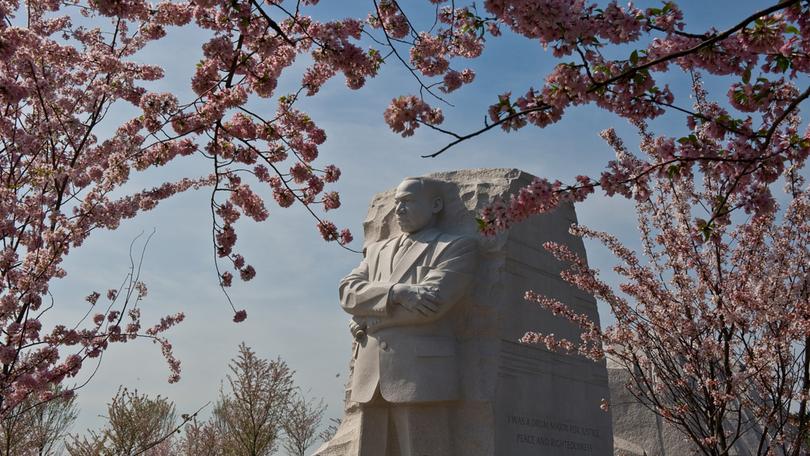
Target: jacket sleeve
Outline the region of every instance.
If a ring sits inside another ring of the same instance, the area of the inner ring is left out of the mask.
[[[380,320],[371,330],[381,329],[385,327],[428,323],[438,320],[451,309],[466,293],[471,283],[476,271],[478,259],[478,246],[477,241],[471,238],[464,237],[452,241],[439,256],[433,265],[427,266],[417,266],[419,279],[418,283],[410,285],[417,293],[421,299],[429,300],[438,306],[438,312],[423,315],[417,312],[412,312],[400,306],[391,305],[389,309],[389,317]]]
[[[365,257],[360,265],[340,281],[339,288],[339,295],[341,307],[348,313],[357,317],[376,317],[388,315],[389,311],[388,296],[393,283],[373,282],[369,281],[369,269]]]

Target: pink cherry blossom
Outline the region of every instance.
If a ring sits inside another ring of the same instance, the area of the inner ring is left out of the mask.
[[[414,131],[422,123],[430,125],[437,125],[443,123],[443,115],[441,110],[437,108],[432,108],[425,102],[414,96],[407,96],[394,99],[386,110],[384,116],[386,121],[394,132],[400,133],[404,137],[413,135]]]
[[[247,312],[244,310],[240,310],[235,312],[233,319],[234,322],[239,323],[243,321],[247,318]]]
[[[741,435],[766,439],[765,450],[777,444],[789,449],[801,449],[808,429],[789,430],[783,425],[792,418],[775,418],[771,403],[804,409],[807,405],[807,359],[803,353],[807,343],[808,325],[806,313],[809,303],[806,266],[810,260],[810,188],[794,170],[786,170],[788,204],[778,217],[776,207],[749,220],[711,217],[723,186],[706,180],[701,186],[692,179],[674,179],[666,174],[655,175],[655,191],[636,204],[644,258],[608,234],[574,224],[570,234],[598,241],[614,254],[618,262],[614,269],[621,281],[617,288],[610,285],[567,245],[549,242],[543,246],[568,267],[561,272],[561,278],[606,303],[615,321],[603,329],[588,315],[577,313],[566,302],[531,291],[526,293],[526,299],[580,327],[579,342],[560,338],[552,334],[528,332],[521,341],[540,344],[550,349],[599,360],[606,355],[632,374],[631,392],[656,413],[684,431],[699,447],[725,453]],[[756,422],[777,423],[782,430],[744,429],[729,423],[740,407]],[[707,413],[695,422],[678,421],[677,416],[720,408],[719,415]],[[709,218],[695,218],[702,211]]]
[[[336,182],[339,178],[341,174],[341,170],[334,165],[328,165],[324,171],[324,179],[327,183],[331,183]]]
[[[217,272],[222,286],[230,285],[235,274],[248,281],[255,273],[239,250],[236,222],[244,215],[258,223],[273,219],[260,195],[269,187],[280,207],[302,204],[318,219],[318,211],[336,208],[340,200],[330,187],[341,176],[338,167],[319,164],[328,132],[318,126],[320,115],[302,111],[298,98],[318,95],[328,80],[341,74],[349,89],[358,89],[379,73],[382,63],[404,65],[420,96],[395,94],[383,117],[392,131],[410,137],[421,125],[449,137],[448,147],[495,128],[514,133],[524,128],[553,128],[571,108],[589,104],[629,120],[640,129],[641,150],[630,151],[612,129],[602,135],[617,155],[596,172],[564,183],[549,176],[538,179],[507,201],[495,201],[480,214],[482,229],[489,235],[565,202],[582,201],[595,192],[628,198],[640,207],[675,187],[694,197],[691,202],[670,203],[672,225],[649,237],[649,244],[681,252],[692,243],[700,250],[726,241],[733,234],[763,247],[747,256],[773,268],[782,285],[767,282],[756,265],[745,265],[724,246],[725,260],[751,273],[749,283],[729,272],[728,282],[720,283],[704,265],[717,260],[690,253],[670,263],[703,278],[672,270],[675,292],[665,290],[634,267],[626,268],[637,282],[626,290],[651,303],[675,294],[706,316],[697,324],[652,306],[649,321],[682,321],[684,335],[701,335],[723,322],[765,329],[761,321],[784,322],[774,340],[792,347],[804,326],[801,307],[790,308],[785,283],[799,276],[780,256],[801,265],[800,249],[782,239],[805,239],[783,223],[775,233],[773,218],[781,212],[801,227],[806,213],[797,195],[781,210],[773,186],[803,172],[810,149],[810,136],[797,115],[810,93],[804,81],[810,68],[810,23],[806,4],[793,0],[766,5],[724,30],[693,30],[684,22],[688,15],[672,1],[642,9],[612,1],[509,0],[413,2],[372,1],[364,18],[323,19],[307,10],[318,0],[306,0],[293,9],[276,2],[237,2],[217,0],[148,3],[141,1],[92,0],[78,8],[50,1],[0,4],[0,100],[6,108],[0,122],[0,175],[7,184],[0,191],[0,225],[5,241],[1,256],[0,321],[7,334],[0,346],[5,375],[0,376],[0,417],[31,394],[40,395],[79,371],[83,359],[99,357],[111,345],[146,335],[159,344],[175,382],[181,367],[163,333],[180,320],[174,316],[144,332],[133,302],[146,297],[146,288],[133,283],[109,294],[110,310],[97,310],[72,331],[66,323],[47,329],[32,312],[45,311],[51,281],[68,276],[66,256],[100,229],[111,229],[187,190],[211,190],[213,248],[230,270]],[[550,69],[522,88],[506,80],[500,92],[492,94],[482,127],[465,135],[441,128],[454,96],[464,96],[465,85],[477,83],[468,63],[505,35],[529,40],[539,46],[530,58],[548,57]],[[172,32],[182,33],[190,26],[205,33],[187,96],[150,90],[167,71],[143,59]],[[132,188],[135,175],[182,161],[197,160],[210,166],[202,176],[181,176],[152,188]],[[653,135],[646,123],[668,112],[684,116],[684,134]],[[740,358],[745,365],[766,366],[767,356],[788,356],[764,341]],[[619,317],[633,313],[585,272],[567,277],[612,299]],[[761,369],[757,379],[746,371],[729,373],[728,378],[767,389],[780,374]],[[351,234],[326,221],[315,224],[324,240],[351,243]],[[700,379],[712,402],[726,402],[725,379]],[[701,81],[701,73],[721,77],[720,97],[711,101]],[[679,94],[667,85],[672,76],[689,76],[693,90]],[[581,350],[558,336],[537,335],[537,339],[567,351]],[[762,295],[779,296],[784,316],[763,310]],[[728,306],[694,297],[708,293],[719,282]],[[133,111],[134,116],[108,128],[104,113]],[[596,329],[588,327],[587,333],[586,355],[598,355]],[[708,357],[716,354],[718,341],[707,337],[698,344]],[[657,407],[663,417],[683,416],[683,405]],[[723,445],[722,434],[698,438],[701,445]],[[300,86],[279,94],[298,67]],[[702,201],[707,213],[691,214],[684,205]],[[413,20],[405,13],[422,7],[428,20]],[[685,364],[684,373],[698,372],[703,358]],[[607,238],[599,237],[629,261],[631,257]],[[539,303],[577,321],[548,300]],[[96,306],[101,294],[93,292],[86,300]],[[615,335],[623,341],[633,334],[629,329]],[[750,218],[750,224],[737,228],[737,218]],[[784,434],[767,441],[789,442]],[[807,397],[806,388],[790,397]]]
[[[334,209],[340,207],[340,198],[338,192],[329,192],[324,195],[323,200],[325,210],[329,210]]]
[[[339,240],[340,244],[345,245],[350,243],[353,241],[353,237],[351,233],[348,229],[344,229],[340,231]]]
[[[335,224],[329,221],[323,220],[318,223],[317,225],[323,239],[327,241],[333,241],[339,239],[339,234],[337,228]]]

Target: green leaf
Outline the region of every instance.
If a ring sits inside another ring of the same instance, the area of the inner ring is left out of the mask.
[[[704,241],[708,241],[711,236],[711,231],[712,231],[708,226],[702,230],[702,233]]]
[[[780,54],[776,56],[776,62],[777,64],[776,69],[781,72],[784,73],[790,67],[791,61],[786,57]]]
[[[708,241],[711,236],[713,229],[713,223],[708,223],[702,219],[696,219],[697,227],[700,233],[702,234],[704,241]]]
[[[722,213],[727,205],[727,199],[722,196],[716,196],[715,199],[715,205],[716,209],[713,211],[717,214],[723,215],[722,214]]]
[[[637,65],[638,61],[638,54],[637,50],[634,50],[630,55],[630,61],[634,66]]]
[[[742,76],[742,79],[743,83],[747,84],[750,82],[751,74],[751,68],[750,66],[746,68]]]
[[[675,164],[668,166],[667,173],[668,175],[670,179],[671,179],[678,175],[680,170],[680,166],[676,164]]]
[[[789,25],[785,28],[785,32],[787,33],[794,34],[798,35],[800,33],[798,29],[794,26],[793,25]]]
[[[476,218],[477,225],[479,230],[483,230],[487,228],[488,224],[486,221],[480,218]]]

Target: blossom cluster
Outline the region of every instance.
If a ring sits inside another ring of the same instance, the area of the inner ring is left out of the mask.
[[[409,137],[422,125],[449,136],[449,144],[431,156],[496,127],[509,132],[532,126],[548,129],[575,106],[593,105],[624,118],[638,128],[641,150],[631,153],[611,128],[600,134],[615,154],[598,176],[577,176],[571,184],[540,177],[508,199],[494,201],[480,212],[479,225],[484,234],[493,235],[533,215],[549,212],[564,202],[581,201],[599,188],[608,197],[621,196],[636,202],[646,263],[610,235],[576,226],[571,234],[601,241],[619,260],[615,271],[625,280],[616,291],[566,246],[549,244],[545,247],[560,260],[571,265],[561,278],[606,302],[617,322],[603,330],[585,316],[572,312],[564,302],[529,292],[525,298],[581,327],[581,340],[573,341],[551,334],[527,333],[522,341],[598,359],[607,354],[632,373],[635,395],[651,409],[683,430],[705,454],[726,454],[744,432],[758,432],[759,453],[801,454],[810,434],[810,421],[803,415],[810,400],[808,271],[810,190],[802,179],[810,149],[810,132],[798,115],[810,93],[805,83],[810,69],[810,7],[797,0],[780,1],[739,16],[739,22],[724,30],[689,30],[679,5],[670,1],[645,9],[617,3],[580,0],[485,0],[479,12],[474,2],[431,2],[437,16],[428,30],[417,29],[404,13],[404,2],[386,1],[370,15],[369,24],[389,40],[389,52],[404,62],[402,47],[408,50],[407,66],[416,77],[421,96],[394,97],[383,116],[393,132]],[[505,29],[549,49],[558,63],[529,88],[510,88],[494,96],[482,128],[463,135],[440,127],[446,113],[428,103],[445,101],[433,88],[447,94],[473,81],[455,66],[461,58],[474,58]],[[647,123],[669,112],[683,116],[686,133],[677,136],[652,134]],[[679,73],[691,79],[691,91],[677,94],[666,82]],[[719,99],[710,99],[701,79],[706,74],[717,76],[712,83],[724,85]],[[772,189],[779,180],[787,183],[787,203],[782,212]],[[760,432],[732,424],[743,415],[760,426]]]
[[[4,113],[0,121],[0,223],[4,241],[0,254],[0,327],[4,332],[0,345],[0,418],[29,395],[46,394],[52,387],[77,374],[86,358],[98,358],[111,344],[145,336],[159,344],[171,371],[170,382],[179,379],[180,362],[172,355],[172,344],[161,335],[184,318],[178,313],[143,331],[136,302],[147,295],[143,284],[108,293],[111,309],[91,315],[86,325],[63,322],[44,329],[41,318],[52,280],[66,276],[63,259],[98,229],[117,229],[121,223],[180,193],[204,188],[211,189],[213,244],[219,259],[229,262],[233,269],[219,273],[220,285],[230,286],[235,276],[247,282],[258,272],[238,250],[236,222],[244,216],[260,223],[272,217],[263,194],[272,194],[282,208],[301,202],[323,224],[316,211],[337,209],[341,203],[339,194],[327,187],[341,177],[339,167],[319,163],[319,150],[327,133],[294,104],[302,93],[313,95],[330,78],[341,73],[354,90],[376,74],[382,59],[376,49],[361,47],[362,20],[316,21],[298,9],[292,14],[278,2],[260,3],[250,0],[160,1],[154,4],[141,0],[90,0],[79,5],[38,0],[0,3],[0,101]],[[165,70],[143,61],[142,50],[166,37],[170,28],[195,27],[207,32],[200,60],[189,83],[194,95],[182,101],[176,94],[149,90],[148,83],[163,78]],[[203,176],[182,176],[151,188],[136,188],[138,173],[192,159],[209,162],[211,171]],[[276,93],[279,78],[305,53],[312,59],[300,79],[301,91],[287,95]],[[109,131],[100,127],[108,110],[119,110],[119,105],[129,105],[137,114]],[[325,238],[345,244],[352,240],[348,230],[318,228]],[[278,107],[275,113],[248,107],[255,99],[271,99]],[[94,293],[87,298],[91,306],[102,301],[102,294]],[[234,321],[244,320],[247,312],[235,310]]]
[[[553,189],[563,194],[573,189],[602,187],[606,195],[642,199],[648,190],[644,180],[654,173],[687,178],[696,171],[728,184],[729,199],[738,201],[732,210],[741,209],[752,214],[764,214],[774,209],[770,187],[786,168],[803,166],[810,152],[810,137],[796,119],[801,102],[810,96],[810,91],[799,89],[810,68],[809,9],[799,1],[784,1],[740,18],[741,22],[726,30],[687,31],[683,12],[675,2],[667,1],[662,6],[643,9],[613,1],[605,5],[585,0],[486,0],[480,12],[474,2],[438,2],[434,23],[428,31],[415,28],[399,1],[384,1],[369,17],[369,25],[391,39],[390,52],[399,55],[403,46],[408,50],[410,68],[419,76],[420,96],[394,97],[383,116],[393,132],[409,137],[422,124],[449,135],[451,143],[437,153],[495,127],[511,132],[531,125],[545,129],[558,122],[570,108],[590,103],[641,126],[667,112],[683,113],[690,135],[648,138],[642,158],[628,155],[606,164],[604,173]],[[433,86],[448,94],[473,80],[474,72],[453,68],[458,59],[477,58],[489,42],[498,38],[503,28],[537,43],[561,61],[529,89],[500,93],[490,106],[484,127],[467,135],[438,128],[447,114],[429,104]],[[723,103],[706,101],[690,108],[695,91],[700,91],[700,73],[723,76],[728,88]],[[524,217],[526,206],[534,214],[556,207],[553,199],[541,204],[493,207],[481,218],[501,229],[509,225],[495,213]],[[664,81],[675,67],[693,78],[693,93],[676,94]],[[724,219],[725,209],[714,214],[712,219]]]
[[[581,226],[572,226],[571,235],[595,240],[609,250],[619,262],[614,268],[621,281],[617,291],[567,245],[549,242],[543,246],[558,259],[569,266],[560,274],[563,279],[607,304],[615,320],[603,329],[587,316],[575,312],[564,302],[533,292],[526,292],[526,299],[580,327],[580,341],[560,339],[553,334],[527,333],[522,342],[541,344],[553,350],[600,359],[605,355],[632,374],[632,393],[661,416],[683,430],[698,446],[722,453],[734,445],[734,441],[749,433],[764,445],[763,452],[779,448],[788,452],[805,447],[809,424],[774,412],[785,409],[803,409],[808,405],[807,336],[810,332],[810,291],[807,267],[810,262],[810,188],[799,174],[788,170],[783,176],[787,183],[788,203],[782,212],[777,208],[742,221],[729,220],[712,226],[695,223],[698,212],[712,210],[719,186],[707,179],[699,187],[691,180],[675,180],[665,175],[654,177],[657,191],[636,203],[644,258],[625,246],[614,236]],[[762,426],[754,430],[734,426],[737,414],[744,413]],[[702,419],[691,421],[680,420],[684,413],[702,413]]]
[[[444,119],[442,111],[438,108],[432,108],[420,98],[412,96],[402,96],[393,100],[386,110],[384,114],[385,119],[394,132],[400,133],[405,137],[413,135],[414,131],[422,123],[429,125],[437,125],[442,123]]]

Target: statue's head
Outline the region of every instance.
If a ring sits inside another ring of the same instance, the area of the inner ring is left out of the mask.
[[[395,211],[396,219],[402,231],[408,233],[415,233],[435,225],[439,214],[442,210],[444,205],[439,181],[428,178],[407,178],[396,188],[395,199]]]

